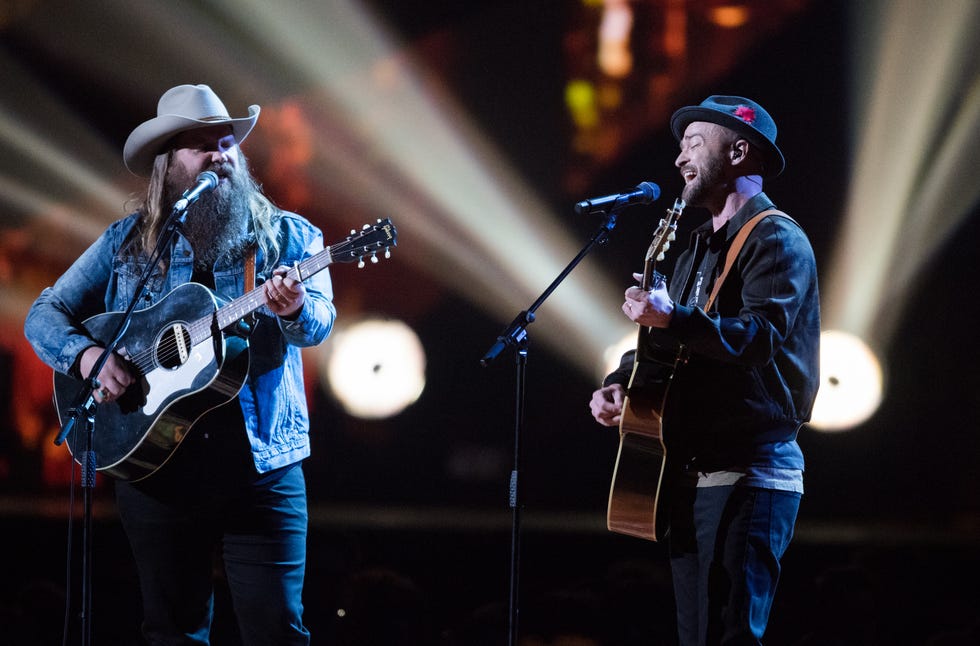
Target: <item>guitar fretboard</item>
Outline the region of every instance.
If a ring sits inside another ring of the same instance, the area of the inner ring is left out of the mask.
[[[297,262],[284,276],[301,283],[336,262],[349,262],[362,259],[365,254],[370,254],[373,261],[377,261],[376,253],[384,248],[386,257],[390,255],[390,247],[396,244],[396,231],[390,219],[379,220],[377,225],[366,225],[361,232],[351,231],[352,235],[346,240],[326,247],[321,251],[301,262]],[[218,308],[213,314],[188,324],[188,332],[191,338],[191,344],[195,345],[211,336],[215,330],[225,330],[267,303],[264,288],[260,286]]]
[[[233,300],[216,310],[212,316],[205,317],[191,323],[188,328],[193,344],[200,342],[212,335],[212,327],[216,323],[217,329],[224,330],[233,325],[267,303],[264,288],[260,286]],[[319,253],[296,265],[287,271],[286,277],[301,282],[329,266],[333,261],[330,246]]]

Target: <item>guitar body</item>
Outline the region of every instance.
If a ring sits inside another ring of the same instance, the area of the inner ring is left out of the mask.
[[[610,490],[607,512],[608,530],[653,541],[660,541],[666,536],[669,526],[664,502],[667,497],[665,489],[668,455],[663,429],[663,412],[673,372],[637,361],[624,404],[620,424],[620,442]]]
[[[620,420],[620,441],[610,489],[607,511],[607,528],[611,531],[654,541],[661,541],[670,529],[665,502],[668,494],[664,485],[670,481],[667,445],[664,435],[663,417],[669,388],[676,368],[684,359],[684,347],[665,338],[655,338],[652,329],[640,326],[638,334],[637,349]],[[686,205],[679,198],[659,224],[647,253],[641,288],[648,291],[667,279],[654,269],[673,239],[679,217]]]
[[[197,283],[189,283],[176,288],[152,307],[134,312],[129,326],[120,343],[118,352],[128,358],[139,357],[137,381],[119,399],[95,406],[93,445],[96,469],[119,479],[136,481],[149,476],[167,461],[202,414],[233,399],[244,383],[249,365],[248,347],[246,339],[216,331],[192,343],[191,322],[211,317],[218,308],[217,299],[209,289]],[[87,386],[83,381],[55,372],[54,378],[55,404],[62,425],[71,418],[70,405]],[[94,339],[104,345],[110,342],[123,313],[113,312],[94,316],[83,323]],[[71,453],[77,461],[87,448],[87,434],[79,424],[67,439]]]

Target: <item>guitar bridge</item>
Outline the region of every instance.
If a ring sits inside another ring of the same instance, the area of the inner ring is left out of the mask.
[[[181,365],[185,363],[189,356],[189,350],[187,346],[187,339],[183,333],[181,325],[175,324],[172,328],[174,333],[174,337],[178,354],[178,360]]]

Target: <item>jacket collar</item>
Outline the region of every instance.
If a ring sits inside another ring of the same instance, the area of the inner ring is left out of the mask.
[[[748,200],[722,228],[726,241],[731,240],[745,223],[757,214],[769,209],[775,208],[774,203],[763,191]],[[714,234],[712,223],[710,219],[695,229],[692,233],[705,241]]]

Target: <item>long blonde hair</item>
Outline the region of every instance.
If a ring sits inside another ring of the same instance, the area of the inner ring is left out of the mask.
[[[141,214],[132,251],[137,256],[148,256],[155,247],[170,214],[170,205],[164,203],[165,183],[173,158],[173,150],[156,155],[145,195],[135,209]],[[251,218],[251,232],[264,260],[262,267],[264,271],[271,271],[277,264],[280,251],[280,243],[277,233],[277,223],[282,212],[262,191],[261,187],[251,174],[244,154],[239,149],[239,164],[249,192],[248,201]],[[169,259],[165,253],[161,260],[161,270],[165,271]]]

